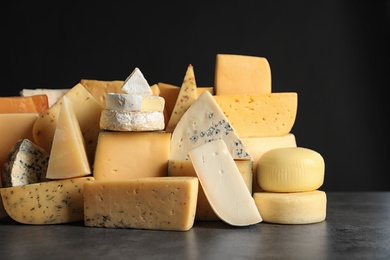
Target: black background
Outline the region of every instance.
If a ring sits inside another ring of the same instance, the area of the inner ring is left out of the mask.
[[[314,149],[322,154],[326,162],[325,182],[321,189],[327,191],[359,191],[390,190],[389,172],[388,96],[387,91],[390,86],[390,1],[275,1],[222,1],[203,3],[196,1],[152,1],[80,1],[76,3],[51,1],[14,1],[2,5],[0,18],[1,40],[1,96],[18,95],[23,88],[71,88],[82,79],[123,80],[138,66],[150,85],[160,82],[181,86],[188,64],[193,64],[198,86],[213,86],[216,53],[225,53],[266,57],[271,65],[273,92],[298,92],[298,115],[292,131],[295,135],[298,146]]]

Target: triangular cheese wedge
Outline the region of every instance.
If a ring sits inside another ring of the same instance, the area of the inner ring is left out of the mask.
[[[91,174],[91,171],[86,152],[84,139],[74,110],[71,101],[64,95],[58,118],[57,126],[55,130],[53,142],[49,159],[46,177],[50,179],[62,179],[85,176]]]
[[[189,64],[181,87],[174,107],[170,117],[166,128],[166,132],[172,133],[180,119],[185,112],[192,104],[198,97],[197,87],[195,77],[193,66]]]
[[[223,139],[228,147],[230,153],[235,160],[253,160],[249,152],[246,148],[217,103],[210,92],[204,91],[198,98],[188,109],[181,118],[172,134],[171,141],[171,150],[170,159],[175,160],[189,160],[188,153],[191,150],[203,144],[219,139]]]
[[[124,83],[121,89],[125,92],[130,94],[134,94],[144,96],[148,96],[152,95],[152,91],[150,87],[150,86],[142,73],[139,68],[136,67],[133,71],[127,78]]]

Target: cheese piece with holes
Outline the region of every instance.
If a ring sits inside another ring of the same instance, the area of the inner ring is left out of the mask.
[[[41,114],[47,110],[49,106],[48,99],[47,95],[43,94],[28,96],[18,96],[4,97],[0,97],[0,113],[37,113]]]
[[[272,88],[271,83],[271,71],[269,63],[267,59],[263,57],[250,56],[246,55],[222,54],[217,54],[216,59],[214,85],[215,91],[215,95],[247,94],[271,93]]]
[[[142,73],[139,68],[136,67],[132,72],[126,79],[122,87],[121,88],[125,93],[129,93],[137,95],[145,96],[149,96],[152,95],[152,91],[150,87],[150,86]]]
[[[193,103],[198,97],[197,87],[195,77],[193,65],[189,64],[187,68],[185,76],[178,95],[176,100],[175,105],[169,118],[168,123],[165,130],[168,132],[172,133],[183,115],[186,111]]]
[[[309,224],[321,222],[326,219],[326,211],[327,199],[325,191],[315,190],[314,191],[287,193],[261,192],[255,192],[253,195],[256,205],[262,217],[264,222],[279,224]]]
[[[225,222],[234,226],[246,226],[255,224],[262,221],[261,217],[252,196],[241,175],[226,144],[221,138],[202,145],[189,151],[189,155],[204,192],[211,206],[218,217]]]
[[[12,148],[7,156],[2,177],[3,187],[8,187],[17,186],[35,183],[39,182],[46,181],[46,174],[49,156],[48,152],[38,146],[29,139],[20,139]]]
[[[211,221],[220,220],[220,218],[215,214],[208,201],[202,187],[200,185],[199,187],[196,214],[195,219],[201,221]],[[195,170],[191,161],[185,160],[169,160],[168,165],[168,176],[192,176],[197,177]],[[251,194],[252,192],[252,161],[248,160],[234,160],[246,185]]]
[[[193,227],[196,208],[198,185],[198,179],[195,177],[153,177],[151,178],[142,178],[130,180],[110,181],[97,181],[85,183],[84,188],[84,223],[86,226],[110,228],[125,228],[180,231],[187,231]]]
[[[121,180],[144,177],[156,177],[167,176],[167,169],[170,150],[169,150],[171,134],[162,131],[146,132],[123,132],[101,131],[99,134],[94,166],[93,175],[97,180]]]
[[[294,125],[297,113],[298,99],[297,93],[293,92],[281,92],[279,93],[275,93],[251,95],[244,94],[242,95],[226,95],[214,96],[215,100],[231,123],[240,137],[263,137],[284,136],[291,132],[293,125]]]
[[[107,93],[106,100],[106,109],[113,110],[141,111],[158,111],[162,112],[164,109],[165,101],[163,97],[157,96],[150,96],[144,97],[140,95],[132,94]]]
[[[100,127],[102,130],[119,131],[158,131],[163,130],[165,126],[164,121],[164,116],[163,111],[134,111],[120,110],[104,109],[101,113],[100,123]]]
[[[37,145],[49,152],[51,151],[54,135],[58,120],[58,116],[63,98],[65,96],[71,100],[86,144],[86,149],[89,162],[93,162],[97,139],[100,128],[99,124],[101,112],[103,110],[103,106],[94,98],[82,84],[79,83],[72,88],[61,98],[43,114],[36,120],[32,129],[34,141]]]
[[[80,177],[71,179],[43,182],[13,187],[1,188],[0,191],[4,207],[8,215],[14,220],[20,223],[40,225],[45,224],[57,224],[82,221],[84,217],[84,206],[83,197],[84,183],[88,181],[95,180],[91,177]]]
[[[63,99],[54,136],[46,173],[46,178],[51,179],[63,179],[86,176],[91,174],[91,169],[86,152],[85,143],[75,112],[74,108],[70,100],[65,96]]]
[[[317,152],[311,149],[300,147],[286,147],[282,148],[276,148],[268,151],[263,154],[258,161],[257,170],[257,181],[260,188],[265,191],[276,192],[298,192],[315,190],[322,186],[324,181],[325,169],[325,163],[323,157]]]
[[[205,90],[183,115],[177,125],[172,135],[171,142],[171,155],[170,159],[175,160],[189,160],[188,151],[214,140],[223,139],[227,146],[229,151],[235,160],[253,160],[249,152],[242,142],[239,136],[231,125],[229,120],[223,113],[210,92],[206,91]]]
[[[48,107],[50,107],[67,92],[70,90],[68,89],[45,89],[40,88],[36,89],[23,89],[20,91],[20,95],[24,97],[34,96],[39,95],[46,95],[47,97],[48,103]]]

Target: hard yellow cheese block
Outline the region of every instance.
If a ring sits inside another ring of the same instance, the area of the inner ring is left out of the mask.
[[[202,221],[210,221],[221,220],[214,212],[208,201],[203,189],[200,185],[198,194],[196,214],[195,219]],[[192,176],[197,177],[195,170],[191,161],[187,160],[169,160],[168,165],[168,176]],[[250,160],[234,160],[248,189],[252,193],[252,175],[253,162]]]
[[[272,88],[271,85],[271,71],[270,66],[266,58],[253,56],[228,54],[217,54],[216,59],[214,84],[215,90],[215,95],[247,94],[271,93]]]
[[[8,215],[14,220],[20,223],[27,224],[58,224],[78,221],[82,221],[84,217],[84,206],[83,197],[84,183],[93,180],[92,176],[62,180],[43,182],[19,186],[3,188],[0,189],[3,204]]]
[[[156,131],[148,132],[127,132],[101,131],[98,138],[98,142],[93,170],[93,175],[96,180],[121,180],[144,177],[156,177],[167,176],[167,170],[170,151],[170,133]]]
[[[287,193],[259,192],[254,193],[253,196],[257,207],[264,221],[264,222],[280,224],[306,224],[317,223],[325,220],[326,216],[326,209],[327,199],[325,191],[315,190],[314,191]]]
[[[75,112],[74,108],[70,100],[64,95],[58,118],[58,120],[53,140],[53,142],[47,167],[46,178],[53,179],[64,179],[91,175],[91,169],[86,152],[85,143]]]
[[[104,181],[97,181],[85,183],[84,188],[84,222],[86,226],[112,228],[127,228],[180,231],[187,231],[193,227],[196,207],[198,188],[198,179],[195,177],[153,177],[151,178],[142,178],[130,180]]]
[[[79,83],[72,88],[64,95],[71,100],[86,144],[86,149],[89,162],[92,164],[95,152],[97,139],[100,128],[99,124],[101,112],[103,110],[103,106],[93,97],[83,85]],[[63,97],[62,97],[35,121],[32,132],[35,143],[47,151],[50,152],[58,119],[58,117]]]
[[[324,181],[325,167],[325,163],[323,157],[317,152],[311,149],[300,147],[284,147],[269,150],[262,155],[258,161],[257,170],[257,182],[260,188],[265,191],[278,192],[299,192],[315,190],[322,186]]]
[[[220,219],[229,224],[235,226],[243,226],[252,225],[261,222],[262,219],[256,206],[251,193],[245,183],[225,143],[221,138],[202,145],[189,151],[189,155],[204,192],[213,210]]]
[[[229,95],[215,95],[213,96],[215,100],[240,137],[264,137],[283,136],[289,134],[295,122],[297,113],[298,99],[297,93],[293,92],[281,92],[279,93],[273,93],[252,95],[246,94],[239,95],[235,94]]]

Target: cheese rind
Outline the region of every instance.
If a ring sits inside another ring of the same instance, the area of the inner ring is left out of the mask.
[[[39,147],[29,139],[20,139],[12,148],[7,157],[4,166],[4,171],[2,177],[3,183],[3,187],[8,187],[17,186],[35,183],[39,182],[46,181],[46,174],[49,157],[49,153],[43,149]]]
[[[247,94],[217,95],[213,96],[215,100],[240,137],[263,137],[284,136],[291,132],[291,131],[296,119],[298,102],[298,95],[294,92],[282,92],[278,93],[274,93],[251,95]]]
[[[325,169],[325,163],[323,157],[317,152],[311,149],[300,147],[286,147],[271,149],[263,154],[258,161],[257,170],[257,182],[260,188],[265,191],[276,192],[298,192],[315,190],[322,186],[324,181]]]
[[[165,102],[164,98],[158,96],[154,96],[142,97],[141,95],[127,94],[112,93],[108,93],[106,97],[106,109],[113,110],[141,111],[163,111]]]
[[[93,227],[146,229],[159,230],[186,231],[193,227],[196,207],[198,188],[198,179],[195,177],[154,177],[152,178],[142,178],[130,180],[110,181],[97,181],[85,183],[84,188],[84,225]]]
[[[83,220],[84,216],[83,187],[85,182],[93,180],[92,176],[62,180],[42,182],[38,183],[12,187],[4,188],[0,189],[3,205],[8,215],[17,222],[25,224],[33,224],[37,225],[46,224],[56,224],[74,222]]]
[[[219,139],[200,146],[189,151],[189,155],[202,187],[209,202],[214,211],[219,218],[230,225],[241,226],[253,225],[262,221],[261,217],[250,192],[243,179],[223,139]]]
[[[104,109],[101,113],[100,121],[99,125],[101,130],[122,131],[156,131],[163,130],[165,126],[164,121],[164,115],[162,111],[132,111],[120,110]]]
[[[150,87],[150,86],[142,73],[139,68],[136,67],[132,72],[126,79],[121,89],[126,93],[144,96],[148,96],[152,95],[152,91]]]
[[[227,146],[229,151],[235,160],[253,160],[249,152],[240,139],[240,138],[230,123],[229,119],[225,116],[210,92],[204,91],[198,98],[188,109],[181,118],[172,134],[171,143],[171,159],[176,160],[189,160],[188,151],[214,140],[223,139]]]
[[[287,193],[259,192],[255,192],[253,195],[254,200],[259,211],[264,221],[265,222],[279,224],[309,224],[321,222],[326,219],[326,209],[327,199],[325,191],[315,190],[314,191]]]

